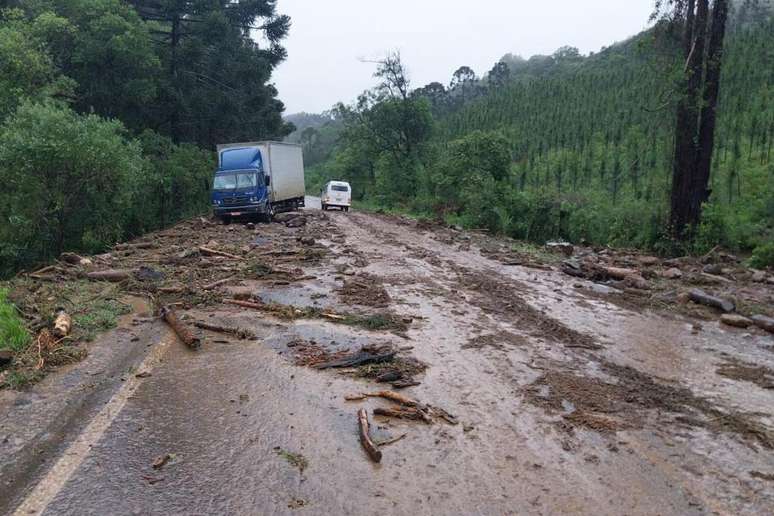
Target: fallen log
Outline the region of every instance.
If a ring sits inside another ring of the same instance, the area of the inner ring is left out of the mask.
[[[45,275],[46,273],[54,271],[58,269],[56,265],[50,265],[31,273],[27,275],[34,279],[49,279],[50,277]]]
[[[200,253],[206,256],[219,256],[228,258],[233,259],[242,260],[242,257],[236,255],[202,246],[199,249]]]
[[[694,289],[689,292],[689,299],[694,302],[700,304],[721,310],[725,312],[733,312],[735,309],[735,305],[732,301],[709,295],[701,289]]]
[[[728,284],[732,283],[732,280],[719,275],[704,272],[700,273],[700,277],[707,282],[715,284]]]
[[[201,348],[201,340],[196,336],[193,333],[188,326],[179,319],[173,309],[169,307],[163,307],[161,310],[161,316],[172,328],[180,339],[190,348],[194,350]]]
[[[601,270],[608,276],[614,279],[621,280],[625,280],[631,276],[640,276],[639,270],[615,267],[601,267]]]
[[[243,340],[255,339],[256,335],[252,331],[240,328],[231,327],[218,325],[201,321],[196,321],[193,325],[199,328],[210,331],[234,335]]]
[[[752,325],[753,321],[743,316],[736,314],[723,314],[721,317],[721,322],[726,325],[741,328],[746,328]]]
[[[57,315],[54,321],[53,331],[52,332],[54,336],[61,339],[69,335],[72,327],[72,317],[63,310],[60,310]]]
[[[371,363],[379,363],[391,360],[396,356],[396,351],[392,350],[385,352],[374,352],[362,350],[354,355],[344,357],[314,365],[312,368],[321,369],[355,367],[361,365]]]
[[[203,286],[202,289],[206,291],[211,290],[212,290],[233,280],[233,276],[228,278],[222,279]]]
[[[92,264],[92,260],[81,256],[74,253],[66,252],[60,255],[60,260],[72,265],[76,265],[85,266]]]
[[[370,426],[366,409],[359,409],[358,414],[359,432],[361,444],[367,452],[369,456],[374,462],[379,463],[382,458],[382,453],[370,438],[369,431]]]
[[[265,310],[266,306],[263,304],[245,301],[230,299],[226,299],[222,301],[226,304],[229,304],[246,308],[249,308],[257,310]]]
[[[369,393],[365,393],[365,396],[370,397],[379,397],[390,400],[402,405],[410,407],[414,407],[418,406],[418,402],[408,397],[396,392],[390,391],[379,391],[377,392]]]
[[[752,322],[758,327],[762,329],[771,333],[774,333],[774,318],[767,317],[762,315],[756,315],[751,317]]]
[[[155,244],[151,242],[139,242],[137,243],[120,243],[115,245],[114,248],[116,250],[143,250],[155,248]]]
[[[105,270],[86,273],[86,277],[91,280],[97,281],[120,282],[130,279],[133,271],[129,270]]]
[[[416,407],[408,407],[386,408],[378,407],[373,410],[374,415],[402,419],[422,421],[428,424],[432,424],[432,420],[428,414]]]

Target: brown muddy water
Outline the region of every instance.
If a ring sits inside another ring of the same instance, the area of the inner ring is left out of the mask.
[[[771,336],[705,324],[698,333],[690,321],[674,315],[624,310],[572,286],[580,281],[554,272],[506,266],[482,256],[477,250],[444,242],[436,234],[386,216],[331,212],[317,235],[332,254],[320,263],[304,266],[304,273],[317,278],[284,286],[242,281],[230,293],[251,293],[264,301],[345,313],[371,314],[384,308],[411,322],[407,332],[374,331],[319,318],[281,319],[265,313],[224,306],[189,311],[188,317],[253,330],[258,339],[241,340],[209,332],[199,353],[187,350],[157,321],[144,322],[131,330],[153,354],[117,393],[126,399],[109,414],[109,424],[97,425],[87,439],[65,439],[46,456],[49,463],[11,493],[20,504],[17,514],[194,514],[769,514],[774,504],[773,408],[774,390],[716,372],[731,359],[774,369]],[[357,409],[392,406],[384,399],[347,402],[344,397],[385,387],[340,371],[321,371],[294,365],[294,343],[311,341],[331,352],[356,349],[367,344],[390,344],[430,366],[404,394],[455,414],[458,425],[372,418],[377,440],[407,435],[384,449],[381,464],[371,463],[357,439]],[[390,299],[387,308],[347,304],[337,289],[361,273],[382,284]],[[68,455],[78,466],[55,468]],[[165,465],[154,470],[153,463],[169,453]]]

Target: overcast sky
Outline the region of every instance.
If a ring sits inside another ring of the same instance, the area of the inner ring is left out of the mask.
[[[399,50],[409,70],[413,88],[435,81],[448,84],[453,72],[461,65],[469,65],[482,76],[506,53],[518,54],[526,58],[536,54],[550,54],[562,45],[577,46],[584,54],[636,34],[646,27],[654,0],[310,0],[278,0],[278,12],[292,16],[292,29],[285,43],[289,57],[276,71],[273,79],[288,114],[302,111],[317,112],[328,109],[338,101],[352,102],[359,93],[373,85],[374,65],[360,60],[380,58],[389,50]]]

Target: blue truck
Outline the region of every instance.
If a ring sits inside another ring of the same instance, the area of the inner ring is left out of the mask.
[[[276,213],[295,210],[305,205],[304,168],[302,150],[300,145],[266,141],[268,142],[257,142],[218,145],[218,168],[214,176],[211,198],[214,215],[227,223],[234,217],[248,216],[257,217],[269,222]]]

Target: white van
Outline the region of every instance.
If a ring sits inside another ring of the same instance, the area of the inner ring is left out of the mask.
[[[345,211],[349,211],[349,207],[351,206],[351,188],[348,182],[334,181],[329,181],[323,188],[321,195],[321,208],[325,211],[332,207],[338,207]]]

